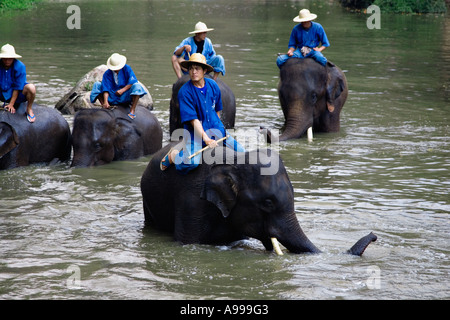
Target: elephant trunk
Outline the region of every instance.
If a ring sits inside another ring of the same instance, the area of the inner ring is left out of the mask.
[[[287,109],[288,111],[285,115],[285,127],[283,133],[279,136],[279,141],[287,141],[285,140],[300,138],[307,130],[309,128],[313,126],[313,107],[305,106],[301,101],[297,100],[292,103]],[[306,112],[309,108],[311,112]]]
[[[347,252],[348,253],[354,255],[361,256],[364,252],[367,247],[371,242],[375,242],[377,240],[377,236],[371,232],[367,235],[356,242]]]
[[[287,222],[280,224],[284,226],[283,228],[275,228],[269,231],[270,235],[275,238],[288,250],[293,253],[319,253],[321,252],[309,239],[304,233],[296,219],[295,215],[293,215],[293,218],[289,218]],[[269,247],[272,247],[271,243]]]

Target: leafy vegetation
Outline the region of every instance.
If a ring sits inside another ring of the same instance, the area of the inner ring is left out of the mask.
[[[381,12],[392,13],[445,13],[447,9],[445,0],[340,0],[340,2],[343,6],[358,9],[366,9],[369,5],[374,4],[380,7]]]
[[[30,8],[34,5],[33,4],[43,0],[0,0],[0,13],[1,11],[12,10],[25,10]]]

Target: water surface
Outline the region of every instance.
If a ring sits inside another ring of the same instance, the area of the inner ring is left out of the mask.
[[[114,51],[125,54],[139,79],[148,87],[154,101],[154,110],[165,132],[164,143],[168,140],[169,100],[175,77],[170,64],[170,54],[199,20],[216,29],[209,33],[217,52],[225,57],[227,73],[223,79],[234,91],[237,101],[236,128],[256,131],[261,124],[279,130],[284,122],[277,95],[278,70],[275,63],[277,53],[286,51],[293,18],[304,5],[318,15],[318,20],[325,28],[332,45],[323,53],[346,72],[350,93],[341,115],[341,132],[332,134],[315,134],[312,143],[303,138],[280,144],[279,150],[295,190],[296,214],[305,233],[324,253],[316,255],[285,255],[281,257],[265,252],[263,246],[253,239],[232,246],[178,245],[167,235],[145,229],[139,183],[150,157],[85,169],[73,169],[65,162],[52,166],[34,165],[0,172],[0,298],[5,299],[449,299],[449,228],[450,152],[449,125],[450,21],[448,16],[436,15],[404,16],[382,14],[381,29],[369,30],[366,26],[367,15],[347,11],[332,1],[211,1],[76,1],[81,10],[81,30],[69,30],[66,26],[68,3],[57,1],[41,3],[33,10],[2,16],[0,20],[0,43],[12,43],[27,66],[28,80],[38,86],[37,102],[52,107],[89,70],[105,62]],[[378,241],[370,246],[362,258],[341,254],[371,230],[378,235]],[[70,124],[73,116],[65,116]]]

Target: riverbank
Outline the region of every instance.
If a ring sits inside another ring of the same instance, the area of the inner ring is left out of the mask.
[[[5,11],[18,10],[25,10],[30,9],[37,3],[43,1],[41,0],[0,0],[0,13]]]

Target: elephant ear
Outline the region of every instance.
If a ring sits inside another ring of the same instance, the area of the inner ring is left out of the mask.
[[[339,98],[344,91],[346,87],[346,82],[343,75],[342,76],[337,67],[331,67],[327,66],[327,72],[326,95],[326,99],[329,112],[333,112]]]
[[[121,118],[116,118],[116,122],[115,133],[114,146],[116,150],[122,150],[126,148],[127,144],[134,140],[135,137],[141,137],[141,132],[134,123],[130,124],[130,120]]]
[[[2,157],[15,148],[19,145],[19,138],[14,128],[9,124],[5,122],[0,122],[0,158]]]
[[[216,165],[211,168],[209,176],[205,180],[204,186],[200,197],[212,203],[221,211],[222,214],[226,219],[236,204],[238,191],[237,177],[234,172],[235,170],[232,165]]]

